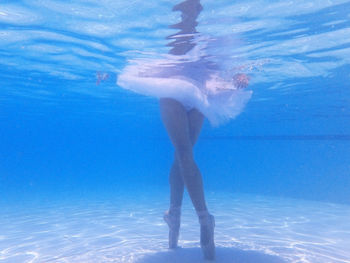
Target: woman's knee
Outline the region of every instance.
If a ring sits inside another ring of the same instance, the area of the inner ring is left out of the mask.
[[[177,159],[179,162],[179,164],[193,159],[193,154],[192,145],[188,143],[186,144],[180,144],[175,146],[175,152]]]

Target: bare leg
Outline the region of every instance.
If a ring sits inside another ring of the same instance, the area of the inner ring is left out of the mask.
[[[168,211],[167,210],[164,216],[164,219],[167,223],[169,227],[169,248],[177,248],[178,244],[179,233],[180,227],[181,207],[183,198],[184,188],[184,181],[182,173],[181,175],[180,163],[176,154],[174,154],[174,161],[171,169],[169,178],[170,188],[170,207]],[[195,109],[194,109],[189,112],[186,112],[188,118],[189,132],[190,140],[193,147],[197,139],[201,129],[204,118],[202,114]]]
[[[182,205],[182,204],[184,189],[184,183],[183,178],[180,171],[179,163],[176,156],[175,154],[173,164],[171,168],[169,177],[170,191],[170,210],[175,208],[176,210],[178,207],[179,211]]]
[[[174,157],[174,161],[171,169],[169,178],[170,188],[170,207],[176,208],[180,208],[182,204],[183,195],[184,191],[184,181],[182,176],[180,170],[179,162],[175,153]],[[187,113],[188,121],[189,125],[190,139],[193,148],[197,140],[203,123],[204,117],[198,110],[193,109]]]
[[[182,104],[172,99],[161,99],[160,102],[161,113],[162,119],[167,130],[170,138],[175,148],[175,159],[178,164],[178,174],[181,174],[191,199],[196,211],[206,211],[207,209],[204,196],[202,177],[193,157],[193,149],[192,151],[193,144],[191,140],[190,127],[198,127],[189,122],[189,116]],[[198,136],[198,133],[191,137],[195,140]],[[176,165],[175,167],[175,173],[176,171]]]
[[[200,242],[205,258],[211,260],[215,258],[214,230],[215,224],[214,217],[208,213],[205,201],[203,188],[202,177],[193,157],[193,147],[198,137],[203,121],[203,115],[196,110],[192,110],[188,114],[182,104],[172,99],[161,99],[160,103],[162,119],[167,130],[170,138],[175,148],[175,154],[174,163],[170,174],[171,196],[171,207],[168,214],[164,218],[167,222],[170,228],[169,235],[169,248],[177,247],[177,243],[180,224],[180,210],[185,183],[190,197],[198,215],[201,228],[201,238]]]

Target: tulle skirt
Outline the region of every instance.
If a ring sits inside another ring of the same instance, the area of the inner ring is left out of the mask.
[[[139,63],[133,63],[135,64],[126,66],[118,77],[117,84],[121,87],[143,95],[161,98],[172,98],[183,104],[186,109],[196,108],[208,119],[214,127],[236,117],[242,110],[251,97],[252,91],[244,89],[237,89],[231,81],[226,81],[213,71],[209,74],[205,73],[209,76],[203,77],[204,81],[199,81],[191,77],[190,73],[182,74],[177,70],[172,70],[171,67],[166,69],[167,74],[164,74],[164,70],[156,70],[152,72],[150,63],[146,66]],[[170,70],[174,74],[169,74]]]

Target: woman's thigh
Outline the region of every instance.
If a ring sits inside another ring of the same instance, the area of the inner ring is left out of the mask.
[[[190,137],[192,145],[194,145],[196,142],[199,136],[203,123],[204,119],[204,115],[196,109],[194,108],[189,111],[188,114],[189,129]]]
[[[188,114],[186,110],[183,105],[179,102],[173,99],[169,98],[160,98],[160,106],[161,116],[166,129],[171,140],[176,150],[190,150],[191,152],[192,144],[190,134],[190,130]]]

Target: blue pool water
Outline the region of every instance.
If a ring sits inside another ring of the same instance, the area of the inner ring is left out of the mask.
[[[160,118],[158,100],[123,89],[116,84],[118,77],[131,60],[161,58],[169,51],[167,36],[177,32],[168,26],[181,22],[180,12],[172,12],[173,6],[181,1],[102,0],[70,1],[47,0],[9,1],[5,0],[0,3],[0,262],[126,262],[134,263],[165,262],[202,262],[198,238],[199,228],[189,198],[185,196],[180,244],[183,248],[175,251],[167,250],[167,227],[161,218],[169,203],[168,176],[173,156],[173,149]],[[217,262],[350,262],[350,2],[341,0],[327,1],[253,1],[202,0],[203,9],[197,19],[197,29],[201,37],[197,44],[229,73],[235,67],[251,77],[248,89],[254,93],[242,113],[228,123],[215,127],[206,121],[195,149],[195,158],[202,172],[209,207],[216,217]]]

